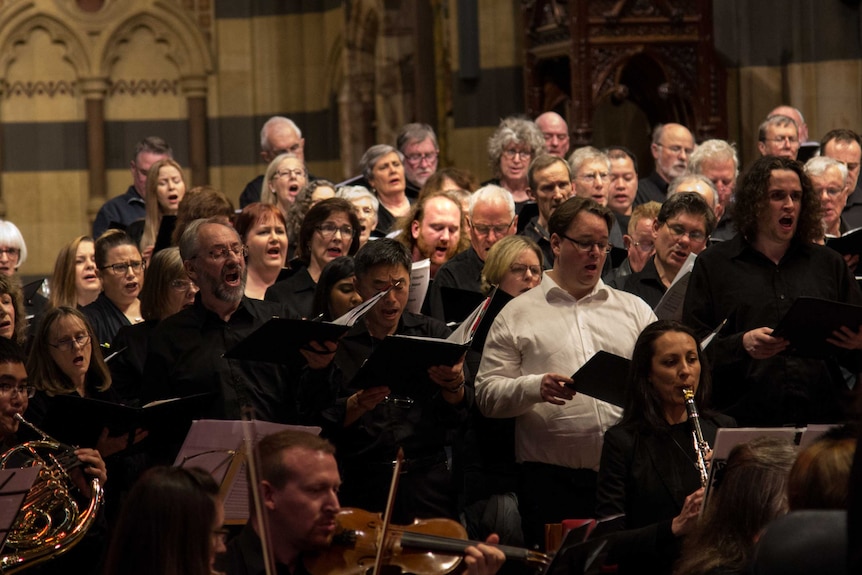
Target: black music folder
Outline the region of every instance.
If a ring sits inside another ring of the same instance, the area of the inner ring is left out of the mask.
[[[447,325],[460,323],[471,314],[476,307],[484,301],[485,297],[482,293],[446,286],[440,288],[441,296],[443,305],[444,319]]]
[[[350,326],[321,321],[274,317],[224,354],[224,358],[287,364],[296,363],[296,352],[299,348],[308,346],[310,342],[337,341],[349,330]]]
[[[827,237],[825,241],[825,245],[843,255],[858,255],[862,254],[862,228],[857,228],[846,233],[839,237]]]
[[[571,377],[574,383],[565,385],[576,392],[581,393],[620,407],[624,407],[627,380],[631,361],[626,358],[601,350],[594,355],[575,373]]]
[[[364,362],[351,381],[350,387],[364,389],[386,385],[394,396],[409,396],[410,383],[418,380],[426,380],[428,367],[442,365],[452,366],[458,363],[467,351],[469,344],[460,344],[439,338],[399,335],[390,335],[385,338]]]
[[[152,429],[172,425],[180,421],[190,422],[200,416],[202,409],[206,407],[213,394],[205,393],[186,397],[155,401],[142,407],[136,407],[75,395],[59,395],[51,397],[43,426],[45,432],[63,442],[81,447],[94,447],[104,428],[108,427],[110,436],[128,435],[131,440],[137,429]]]
[[[845,326],[856,332],[862,324],[862,306],[810,297],[798,297],[774,329],[772,335],[790,340],[792,349],[799,355],[818,357],[830,355],[842,349],[827,343],[827,338],[832,338],[832,333]]]

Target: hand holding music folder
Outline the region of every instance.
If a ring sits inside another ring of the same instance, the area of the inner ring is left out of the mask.
[[[826,339],[833,338],[832,333],[843,327],[847,327],[856,333],[862,325],[862,306],[810,297],[798,297],[774,329],[772,336],[788,339],[795,352],[801,355],[816,357],[823,357],[837,352],[840,348],[828,343]]]
[[[458,343],[439,338],[399,335],[389,335],[381,342],[364,362],[351,381],[350,387],[362,389],[381,386],[389,387],[392,394],[398,396],[409,396],[412,382],[428,380],[428,368],[440,365],[453,366],[459,362],[470,345]]]
[[[83,447],[95,447],[103,429],[108,428],[110,436],[129,435],[128,448],[133,442],[135,432],[138,428],[148,430],[169,425],[182,420],[189,422],[196,417],[212,398],[212,394],[206,393],[184,397],[157,401],[142,407],[136,407],[73,395],[59,395],[52,397],[43,427],[48,434],[68,444]]]
[[[292,353],[303,347],[308,347],[311,342],[337,341],[384,296],[395,286],[393,285],[358,305],[342,316],[330,322],[326,321],[274,317],[267,322],[246,338],[224,354],[224,358],[287,364],[293,363],[296,356]]]
[[[845,233],[839,237],[827,237],[825,241],[825,245],[843,255],[862,255],[862,228],[856,228]]]
[[[620,407],[624,407],[627,380],[631,361],[627,359],[605,351],[601,350],[594,355],[576,372],[570,377],[574,382],[565,385],[570,389]]]

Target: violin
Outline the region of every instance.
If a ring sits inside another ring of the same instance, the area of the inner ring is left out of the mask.
[[[418,575],[444,575],[453,571],[461,562],[466,547],[480,543],[468,540],[466,531],[460,523],[451,519],[438,518],[415,521],[412,525],[403,526],[389,525],[382,543],[383,564],[400,568],[402,572]],[[381,529],[383,522],[381,514],[358,509],[344,508],[336,516],[336,527],[331,547],[315,555],[304,556],[303,561],[311,575],[364,575],[374,567],[376,556],[380,550]],[[550,557],[542,553],[521,548],[499,545],[508,560],[518,560],[532,566],[545,568],[550,562]]]

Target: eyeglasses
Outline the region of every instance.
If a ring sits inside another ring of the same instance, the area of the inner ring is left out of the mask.
[[[244,245],[235,244],[228,247],[217,247],[209,251],[208,254],[211,260],[215,261],[219,261],[227,259],[231,255],[244,258],[248,256],[248,247]],[[196,254],[193,258],[197,258]]]
[[[83,347],[89,343],[90,339],[90,335],[85,333],[81,333],[72,338],[68,338],[60,340],[55,344],[48,343],[49,345],[63,352],[68,352],[79,347]]]
[[[786,143],[791,145],[799,142],[798,137],[788,136],[778,136],[771,138],[766,138],[762,141],[768,141],[777,144],[781,144]]]
[[[637,248],[641,251],[647,253],[653,250],[655,246],[653,242],[643,241],[645,242],[633,242],[633,246]]]
[[[488,236],[492,230],[496,236],[504,236],[514,223],[514,217],[508,224],[498,225],[492,225],[471,223],[471,227],[478,236]]]
[[[694,148],[688,148],[678,145],[666,146],[662,144],[656,144],[658,147],[666,149],[675,155],[679,155],[681,152],[685,152],[686,155],[690,155],[694,152]]]
[[[665,224],[674,240],[677,240],[686,235],[688,236],[690,241],[696,243],[701,243],[705,241],[707,237],[705,233],[697,230],[691,231],[687,230],[679,224],[671,224],[666,222]]]
[[[101,267],[100,270],[111,270],[111,273],[118,276],[125,275],[128,269],[131,268],[134,273],[139,273],[146,267],[143,261],[131,261],[129,262],[117,263]]]
[[[432,152],[421,154],[417,153],[406,155],[405,158],[408,162],[414,165],[419,165],[423,160],[430,164],[438,160],[439,152],[435,151],[436,152]]]
[[[296,178],[304,177],[305,173],[305,170],[296,168],[298,169],[290,169],[277,171],[273,176],[273,179],[284,177],[288,177],[292,176]]]
[[[321,236],[325,239],[331,239],[339,231],[343,237],[353,237],[354,233],[352,226],[345,225],[340,227],[333,223],[324,223],[317,226],[315,229],[320,232]]]
[[[515,159],[516,156],[523,159],[527,159],[531,158],[532,154],[529,150],[525,151],[513,149],[507,149],[502,151],[502,155],[509,159]]]
[[[837,196],[843,192],[843,188],[824,188],[819,190],[815,190],[818,195],[822,195],[824,193],[828,195],[829,197],[833,198]]]
[[[512,263],[509,268],[512,273],[525,277],[527,276],[527,271],[529,271],[532,276],[539,276],[542,274],[542,270],[541,266],[537,265],[528,265],[524,264]]]
[[[612,250],[612,246],[607,242],[580,241],[572,238],[564,234],[559,234],[565,239],[569,241],[581,252],[588,253],[592,251],[595,246],[602,253],[608,253]]]
[[[173,289],[179,292],[187,292],[195,288],[196,288],[195,284],[189,280],[176,279],[171,281],[169,285]]]
[[[580,179],[589,182],[595,182],[596,179],[605,180],[609,179],[609,172],[595,172],[576,176]]]
[[[18,248],[14,248],[8,247],[10,248],[0,248],[0,256],[5,255],[11,258],[18,258],[20,254],[20,250]]]
[[[30,385],[18,385],[18,386],[2,383],[0,386],[0,396],[11,396],[13,393],[30,398],[34,397],[35,393],[35,387]]]

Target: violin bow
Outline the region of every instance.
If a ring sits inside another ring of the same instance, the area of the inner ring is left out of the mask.
[[[249,475],[249,489],[251,490],[255,513],[260,531],[260,538],[265,571],[266,575],[276,575],[275,559],[270,536],[270,530],[267,516],[264,512],[262,498],[259,485],[259,462],[254,445],[255,439],[254,416],[252,408],[247,406],[242,409],[242,421],[244,448]]]
[[[378,543],[374,566],[372,571],[372,575],[379,575],[383,560],[383,555],[384,547],[388,538],[388,532],[400,475],[404,460],[403,448],[399,447],[394,465],[390,488],[382,523],[378,537]]]

